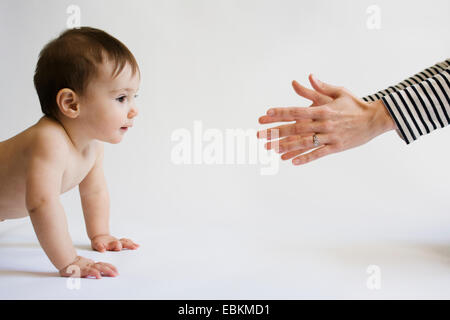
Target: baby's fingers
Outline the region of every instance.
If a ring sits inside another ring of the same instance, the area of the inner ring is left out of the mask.
[[[81,277],[84,278],[90,277],[94,277],[97,279],[102,279],[100,271],[98,270],[94,267],[86,267],[81,270]]]
[[[135,243],[131,240],[129,239],[124,238],[120,239],[120,241],[122,244],[123,248],[130,249],[132,249],[133,250],[138,248],[139,246],[139,245]]]
[[[116,271],[111,268],[112,266],[108,264],[99,262],[95,264],[94,268],[96,268],[102,275],[106,276],[115,277],[117,274],[118,276],[117,269]]]
[[[116,240],[109,242],[107,248],[109,250],[115,251],[119,251],[122,250],[122,245],[121,241],[117,240]]]
[[[104,265],[108,267],[112,270],[118,275],[119,273],[116,267],[111,264],[103,262],[99,262],[99,264]]]
[[[99,252],[103,252],[107,250],[106,249],[105,245],[101,242],[95,242],[93,245],[93,249],[99,251]]]

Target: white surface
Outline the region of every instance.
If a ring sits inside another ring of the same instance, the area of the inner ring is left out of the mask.
[[[342,299],[431,299],[448,299],[450,295],[450,255],[448,239],[425,239],[417,235],[404,240],[382,237],[375,239],[359,236],[350,241],[322,234],[323,238],[308,239],[297,232],[291,223],[287,226],[277,219],[268,224],[268,219],[251,220],[243,213],[239,223],[215,223],[192,218],[190,222],[175,222],[154,226],[144,217],[139,221],[128,221],[124,218],[117,220],[112,224],[131,231],[126,233],[142,245],[137,251],[99,253],[90,250],[88,241],[79,219],[71,218],[71,231],[79,254],[95,260],[113,263],[119,270],[120,274],[117,278],[81,279],[80,289],[70,289],[66,278],[60,278],[40,248],[28,219],[4,222],[0,228],[0,299]],[[371,264],[380,267],[380,290],[370,290],[367,286],[369,275],[366,270]]]
[[[366,29],[367,9],[373,1],[278,1],[242,0],[210,1],[193,0],[127,1],[80,1],[82,24],[104,29],[123,41],[137,57],[143,77],[140,93],[140,114],[121,145],[105,145],[105,171],[111,195],[111,227],[114,236],[132,238],[143,246],[137,251],[102,254],[90,251],[84,229],[77,189],[62,196],[74,242],[81,255],[113,263],[119,268],[120,277],[97,280],[83,279],[80,290],[67,290],[66,279],[56,277],[55,270],[39,247],[28,219],[0,222],[0,299],[55,298],[125,298],[180,299],[197,298],[450,298],[450,280],[449,150],[450,129],[437,130],[408,146],[392,131],[359,148],[329,156],[302,167],[281,163],[277,175],[261,176],[259,164],[209,165],[176,165],[171,161],[172,133],[181,127],[192,131],[194,120],[201,120],[205,129],[260,129],[257,120],[271,106],[306,106],[310,103],[294,94],[290,84],[294,78],[306,85],[307,75],[312,72],[322,80],[346,87],[360,96],[376,92],[448,57],[450,46],[444,35],[449,28],[450,1],[376,1],[382,12],[381,30]],[[7,139],[37,121],[41,114],[32,79],[38,53],[44,45],[66,27],[68,1],[24,1],[0,0],[1,77],[0,140]],[[373,291],[366,288],[368,265],[378,265],[381,270],[381,290]]]

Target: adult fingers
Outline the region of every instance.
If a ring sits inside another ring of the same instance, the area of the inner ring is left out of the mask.
[[[278,140],[274,140],[270,141],[265,144],[265,148],[268,150],[274,149],[274,147],[277,151],[277,149],[281,143],[295,140],[297,138],[294,136],[288,136],[288,137]]]
[[[296,93],[300,96],[301,96],[318,104],[323,104],[327,103],[321,94],[314,90],[305,87],[296,81],[294,80],[292,83],[293,88]]]
[[[277,152],[280,153],[284,153],[301,149],[311,149],[330,142],[329,136],[326,134],[315,134],[319,142],[319,145],[315,145],[313,135],[301,136],[297,136],[295,140],[285,142],[279,145]]]
[[[269,119],[271,122],[280,121],[294,121],[303,119],[318,120],[324,119],[327,115],[327,110],[326,106],[318,106],[313,108],[307,107],[290,107],[270,108],[267,112],[267,117],[260,117],[260,123],[268,123]]]
[[[273,117],[266,115],[262,115],[264,116],[259,117],[258,122],[261,124],[268,124],[278,122],[289,122],[294,120],[281,120],[277,117]],[[296,120],[294,121],[301,122],[310,122],[314,120],[308,119],[299,119],[301,120]]]
[[[335,98],[339,96],[342,91],[341,87],[331,85],[326,83],[319,80],[313,75],[311,74],[309,78],[311,84],[315,90],[334,99]]]
[[[324,121],[311,121],[307,123],[304,122],[289,124],[271,128],[258,131],[256,136],[261,139],[261,138],[265,138],[269,140],[280,138],[293,135],[307,134],[310,133],[327,132],[330,126]]]
[[[302,149],[304,148],[288,152],[283,154],[281,157],[282,160],[288,160],[292,158],[309,150],[310,149]]]
[[[325,145],[323,146],[305,154],[303,154],[293,159],[292,162],[295,165],[302,165],[320,158],[330,154],[333,152],[331,146],[329,145]]]

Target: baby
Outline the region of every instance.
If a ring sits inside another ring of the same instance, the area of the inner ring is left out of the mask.
[[[111,264],[93,261],[77,255],[69,234],[64,210],[58,196],[78,185],[87,232],[93,249],[103,253],[107,250],[136,249],[139,245],[128,239],[118,239],[109,234],[109,196],[102,166],[104,151],[102,142],[119,143],[138,114],[135,100],[140,82],[140,72],[135,58],[125,45],[104,31],[87,27],[65,31],[42,49],[35,71],[34,82],[44,116],[35,124],[19,134],[0,143],[0,220],[20,218],[29,216],[41,246],[61,276],[71,276],[73,271],[82,277],[118,276],[117,269]]]

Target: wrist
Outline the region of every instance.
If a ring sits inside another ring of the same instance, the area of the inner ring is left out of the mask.
[[[103,236],[110,236],[110,233],[98,233],[93,236],[91,236],[89,237],[91,241],[94,241],[96,237],[97,238]]]
[[[82,257],[77,255],[76,256],[74,259],[72,259],[70,263],[64,265],[66,266],[59,268],[57,266],[57,268],[60,273],[64,273],[68,267],[78,262]]]
[[[396,126],[394,121],[392,117],[387,109],[381,99],[380,99],[371,103],[375,111],[374,116],[374,120],[376,124],[377,128],[379,128],[381,134],[389,131],[391,130],[395,130]]]

